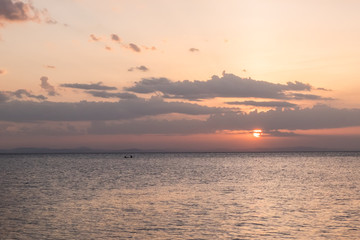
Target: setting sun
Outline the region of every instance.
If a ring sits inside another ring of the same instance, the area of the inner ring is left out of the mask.
[[[262,130],[258,129],[252,131],[254,132],[252,133],[254,137],[258,138],[261,137],[262,133]]]

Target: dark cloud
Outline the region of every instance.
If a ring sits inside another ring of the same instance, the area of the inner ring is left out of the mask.
[[[116,34],[111,34],[111,38],[112,40],[117,42],[121,42],[121,41],[120,37]]]
[[[47,98],[45,96],[41,95],[35,95],[28,91],[24,89],[20,89],[14,92],[10,92],[10,95],[15,96],[17,98],[21,99],[25,97],[38,100],[46,100]]]
[[[6,102],[10,100],[10,97],[5,92],[1,92],[0,90],[0,103]]]
[[[55,24],[58,22],[52,18],[49,14],[47,9],[41,9],[43,10],[36,9],[31,3],[26,3],[21,1],[7,0],[0,0],[0,27],[1,25],[1,21],[9,22],[24,21],[39,21],[39,22],[43,20],[46,23],[51,24]]]
[[[166,78],[157,78],[143,79],[131,87],[125,88],[125,90],[137,93],[148,93],[161,92],[166,98],[175,98],[193,100],[216,98],[217,97],[258,98],[289,99],[297,97],[297,100],[301,95],[289,95],[288,91],[308,91],[311,87],[310,85],[299,82],[283,84],[276,84],[264,81],[259,81],[248,78],[242,78],[232,74],[227,74],[224,72],[222,77],[214,76],[209,80],[205,81],[188,81],[188,80],[173,82]]]
[[[190,48],[189,51],[192,52],[198,52],[200,50],[196,48]]]
[[[0,105],[0,121],[12,121],[16,122],[29,121],[85,121],[108,120],[115,120],[134,119],[146,116],[155,116],[163,114],[176,113],[192,115],[200,115],[224,112],[224,109],[203,106],[188,103],[178,102],[166,102],[157,97],[154,97],[149,100],[141,99],[121,100],[118,102],[89,102],[85,101],[73,103],[59,102],[47,102],[11,101]]]
[[[137,67],[132,67],[128,69],[128,71],[132,71],[137,70],[145,72],[150,70],[146,67],[147,66],[142,65]]]
[[[208,124],[216,129],[241,130],[249,130],[259,128],[267,130],[294,130],[301,129],[305,130],[310,129],[316,129],[337,128],[355,126],[360,126],[360,109],[338,109],[323,105],[317,105],[312,108],[298,109],[299,108],[280,110],[282,109],[270,110],[266,112],[251,112],[247,114],[245,113],[229,113],[212,115],[208,120]]]
[[[97,82],[99,83],[91,84],[87,84],[73,83],[61,84],[60,86],[62,87],[71,88],[87,90],[117,90],[117,88],[115,87],[108,86],[102,85],[102,82]]]
[[[0,19],[6,20],[9,21],[22,21],[35,20],[39,20],[39,12],[30,4],[19,1],[5,0],[1,0],[0,3]]]
[[[264,132],[264,137],[268,136],[277,137],[291,137],[298,136],[300,135],[290,131],[283,131],[273,130],[271,131]]]
[[[107,123],[103,121],[99,121],[93,122],[88,130],[88,134],[179,134],[184,135],[189,134],[204,133],[208,133],[209,131],[203,121],[197,120],[160,120],[148,119],[150,120],[145,120],[129,121],[121,123]]]
[[[6,102],[13,100],[20,99],[32,99],[42,101],[47,99],[45,96],[41,95],[35,95],[28,91],[24,89],[18,89],[20,90],[12,91],[0,91],[0,103],[3,102],[3,103]]]
[[[40,79],[41,83],[40,85],[42,89],[46,90],[49,96],[55,96],[59,94],[55,91],[55,89],[52,85],[48,83],[48,77],[44,76],[43,75]]]
[[[129,46],[130,49],[136,52],[141,52],[141,50],[136,44],[130,43]]]
[[[260,128],[264,130],[264,136],[290,137],[299,135],[290,131],[300,129],[306,130],[311,129],[318,129],[337,128],[355,126],[360,126],[360,109],[337,109],[321,105],[312,108],[302,109],[272,110],[267,112],[235,113],[231,112],[211,115],[207,120],[157,120],[153,119],[129,121],[117,123],[109,122],[96,122],[91,125],[88,133],[99,134],[187,134],[214,133],[218,131],[228,130],[233,131],[249,131]]]
[[[290,98],[297,100],[335,100],[332,98],[328,98],[317,95],[309,94],[296,93],[292,93],[291,95],[290,93]]]
[[[226,102],[226,104],[233,105],[245,105],[250,106],[267,107],[297,107],[297,104],[289,103],[291,102],[273,101],[267,101],[263,102],[251,101],[234,101],[232,102]]]
[[[104,98],[111,98],[128,99],[134,99],[138,97],[134,94],[128,93],[115,93],[103,91],[87,91],[85,92],[95,97]]]
[[[75,103],[51,102],[9,101],[9,94],[0,92],[0,121],[25,122],[48,121],[52,122],[71,121],[94,121],[88,133],[97,134],[180,134],[213,133],[219,131],[249,131],[260,128],[264,130],[265,135],[272,136],[294,136],[293,130],[324,129],[360,126],[360,109],[338,109],[323,105],[317,105],[311,108],[302,109],[298,108],[292,109],[288,108],[272,110],[265,112],[257,112],[243,113],[235,112],[231,109],[221,108],[216,108],[181,102],[166,102],[158,97],[154,97],[149,100],[141,99],[128,99],[117,102],[88,102],[84,101]],[[185,114],[189,116],[208,115],[208,119],[203,120],[195,119],[178,119],[174,120],[144,119],[144,117],[157,116],[172,113]],[[28,95],[25,91],[17,91],[12,94],[20,98]],[[109,97],[105,92],[104,98]]]

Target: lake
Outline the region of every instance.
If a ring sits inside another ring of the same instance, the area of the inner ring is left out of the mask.
[[[124,158],[124,154],[0,154],[0,239],[360,239],[360,152],[297,152],[295,153],[133,153],[134,158]]]

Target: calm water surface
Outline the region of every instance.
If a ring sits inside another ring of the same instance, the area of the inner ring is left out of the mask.
[[[133,159],[126,159],[120,154],[78,154],[0,155],[0,239],[360,239],[360,153],[247,153],[237,154],[190,153],[186,154],[135,154]]]

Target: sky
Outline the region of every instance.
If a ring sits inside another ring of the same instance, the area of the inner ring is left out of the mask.
[[[168,151],[255,151],[308,148],[334,150],[360,150],[360,44],[360,0],[289,0],[175,0],[171,1],[161,0],[61,0],[0,0],[0,150],[23,147],[64,148],[86,147],[109,150],[134,149]],[[254,130],[262,130],[261,136],[253,137]]]

